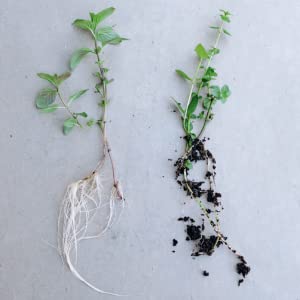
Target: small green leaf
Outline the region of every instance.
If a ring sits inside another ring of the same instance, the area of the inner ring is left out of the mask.
[[[220,50],[217,48],[211,48],[208,52],[208,54],[210,57],[216,55],[220,53]]]
[[[210,89],[211,94],[218,99],[221,99],[221,91],[219,87],[217,86],[211,86]]]
[[[69,97],[69,101],[68,103],[69,105],[74,101],[76,100],[88,91],[88,89],[83,89],[85,90],[81,90],[75,93]]]
[[[36,98],[36,107],[39,109],[44,109],[50,106],[55,100],[57,93],[57,91],[51,88],[43,88],[39,93]]]
[[[88,114],[86,112],[83,112],[79,113],[75,113],[76,116],[80,116],[86,118],[88,117]]]
[[[72,54],[70,61],[70,66],[71,70],[74,70],[80,62],[88,53],[92,53],[93,51],[91,49],[87,48],[81,48],[77,50]]]
[[[211,100],[208,98],[204,98],[202,105],[203,105],[203,108],[207,110],[207,108],[208,110],[211,104]]]
[[[187,116],[190,117],[195,111],[197,107],[199,99],[198,101],[198,95],[195,93],[193,93],[192,98],[189,104],[187,111]]]
[[[224,34],[231,36],[231,35],[227,30],[223,29]]]
[[[204,119],[205,115],[205,111],[201,111],[198,117],[200,119]]]
[[[103,10],[96,14],[92,13],[90,13],[91,20],[93,23],[96,28],[100,22],[101,22],[111,15],[115,10],[115,8],[114,7],[110,7],[108,8]]]
[[[226,15],[220,15],[221,19],[225,22],[230,23],[230,20],[228,16]]]
[[[219,10],[225,15],[229,16],[232,14],[230,12],[222,9]]]
[[[73,23],[73,25],[81,29],[93,32],[94,30],[94,26],[93,22],[89,21],[90,20],[76,19]]]
[[[40,109],[40,111],[41,111],[45,113],[50,113],[56,111],[59,107],[59,105],[57,104],[51,104],[53,105],[49,105],[48,107]]]
[[[45,80],[52,84],[52,85],[57,86],[56,79],[55,75],[51,75],[46,73],[38,73],[37,76],[40,77],[40,78]]]
[[[203,46],[202,44],[198,44],[195,49],[195,51],[200,59],[207,59],[209,57],[207,52]]]
[[[220,28],[221,27],[213,26],[208,27],[215,30],[219,30]]]
[[[174,102],[182,117],[184,117],[185,111],[182,106],[180,102],[177,101],[173,98],[172,98]]]
[[[101,45],[104,46],[108,44],[116,45],[121,43],[123,40],[127,40],[124,38],[120,37],[120,35],[115,32],[112,27],[108,26],[107,26],[99,29],[96,34],[96,39],[103,44]]]
[[[78,123],[76,119],[71,117],[71,118],[66,119],[63,124],[63,133],[66,135],[70,133],[70,132],[74,127]]]
[[[184,129],[186,132],[186,133],[190,134],[192,132],[193,126],[191,120],[188,118],[187,117],[184,121]]]
[[[230,90],[228,86],[229,85],[224,85],[221,89],[221,99],[220,97],[221,102],[225,103],[227,99],[231,94]]]
[[[211,77],[216,77],[218,75],[215,70],[215,68],[209,67],[208,67],[205,72],[205,75]]]
[[[66,72],[58,76],[55,73],[54,77],[55,75],[55,81],[57,86],[58,86],[68,78],[72,75],[71,74],[70,72]]]
[[[99,103],[100,108],[101,107],[105,107],[107,105],[107,101],[103,100],[100,102]]]
[[[189,160],[185,160],[184,165],[184,167],[188,169],[188,170],[192,169],[193,166],[191,161]]]
[[[86,124],[87,124],[88,127],[91,127],[97,122],[92,118],[88,120]]]
[[[191,81],[192,79],[184,72],[181,70],[177,69],[175,70],[178,75],[182,78],[186,80],[187,80]]]

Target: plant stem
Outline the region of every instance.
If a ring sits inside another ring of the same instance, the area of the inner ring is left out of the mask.
[[[103,135],[104,149],[103,153],[104,159],[107,151],[111,165],[112,171],[113,180],[113,184],[116,189],[117,194],[119,198],[120,199],[124,198],[123,197],[122,193],[119,188],[118,181],[116,177],[116,174],[114,162],[112,157],[111,150],[107,137],[106,132],[106,117],[107,111],[106,113],[107,97],[107,86],[105,80],[105,73],[102,67],[101,66],[101,62],[97,45],[97,41],[95,37],[94,38],[95,52],[97,59],[97,64],[99,69],[99,73],[101,78],[101,87],[102,91],[101,95],[102,99],[100,100],[104,101],[104,102],[100,126]]]
[[[212,100],[209,107],[209,108],[207,111],[205,119],[202,127],[199,134],[198,134],[197,138],[200,138],[207,124],[208,118],[210,114],[212,106]],[[224,24],[224,22],[223,20],[219,28],[217,37],[213,48],[217,48],[222,32]],[[209,67],[211,63],[213,55],[211,55],[206,66],[204,73],[205,75],[205,73]],[[203,80],[199,86],[197,94],[198,93],[199,96],[199,94],[203,86]]]
[[[78,125],[82,128],[83,127],[82,125],[79,121],[77,116],[71,111],[67,103],[64,101],[62,96],[58,88],[57,89],[57,93],[61,102],[62,103],[64,107],[71,116],[73,118],[76,120]]]

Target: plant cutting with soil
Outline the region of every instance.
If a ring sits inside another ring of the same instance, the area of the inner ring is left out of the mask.
[[[116,174],[115,166],[106,130],[108,98],[108,87],[112,80],[108,78],[108,69],[104,66],[103,49],[110,45],[117,45],[126,39],[120,36],[112,26],[100,26],[102,22],[114,12],[114,8],[110,7],[97,13],[90,13],[90,20],[78,19],[73,22],[74,26],[88,33],[91,38],[92,48],[80,48],[73,53],[70,60],[70,68],[72,72],[86,55],[92,55],[95,59],[95,69],[93,74],[96,79],[95,92],[99,97],[100,118],[88,118],[87,112],[75,112],[71,105],[87,92],[87,89],[80,90],[71,95],[67,101],[63,96],[60,87],[63,82],[71,76],[70,71],[60,75],[54,74],[38,73],[39,77],[47,81],[52,86],[42,89],[38,94],[36,100],[36,106],[41,112],[52,113],[62,108],[68,116],[63,124],[63,133],[67,135],[76,128],[91,127],[95,125],[99,127],[103,144],[103,149],[100,161],[92,172],[84,178],[70,184],[67,188],[60,210],[58,221],[58,249],[63,261],[78,279],[97,292],[115,295],[119,294],[104,291],[91,284],[77,271],[76,267],[79,242],[89,239],[100,238],[112,225],[116,218],[117,205],[121,211],[124,207],[124,199],[121,186]],[[106,209],[100,220],[96,220],[102,224],[101,229],[93,235],[88,232],[89,226],[103,209]],[[104,178],[103,169],[106,162],[110,165],[111,179]],[[107,203],[104,202],[105,192],[105,186],[108,190]]]
[[[173,99],[180,115],[184,132],[185,150],[175,163],[177,183],[181,186],[188,196],[195,200],[201,210],[201,217],[202,221],[200,225],[195,225],[195,220],[187,216],[177,219],[185,223],[187,236],[185,240],[193,241],[195,246],[192,256],[208,255],[212,255],[217,248],[224,245],[235,255],[238,261],[235,268],[237,273],[241,276],[238,281],[239,286],[247,275],[251,270],[244,257],[231,246],[221,230],[219,216],[220,212],[223,208],[221,200],[222,195],[216,191],[215,176],[216,178],[216,160],[210,150],[207,149],[205,143],[209,138],[203,137],[207,124],[213,120],[214,116],[214,108],[217,103],[225,103],[229,97],[231,93],[228,85],[219,86],[213,83],[218,75],[215,68],[211,66],[213,58],[220,53],[219,44],[221,36],[225,35],[230,36],[230,33],[225,29],[225,25],[230,23],[231,13],[224,10],[220,10],[220,25],[209,27],[216,32],[216,39],[214,45],[207,50],[202,44],[198,44],[195,49],[196,54],[199,60],[195,73],[192,77],[181,70],[175,70],[179,76],[190,84],[190,89],[185,106],[174,99]],[[204,175],[201,181],[194,180],[189,178],[192,171],[202,162],[205,166],[203,171]],[[212,228],[213,234],[209,235],[207,232],[206,223]],[[206,270],[204,276],[210,275]],[[199,131],[194,130],[198,125]]]

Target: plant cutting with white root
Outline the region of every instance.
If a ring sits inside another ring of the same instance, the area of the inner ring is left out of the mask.
[[[41,90],[36,99],[36,106],[41,112],[52,113],[60,109],[65,110],[69,117],[63,122],[63,132],[66,136],[75,128],[99,126],[103,144],[103,149],[100,160],[94,170],[84,178],[72,183],[68,186],[60,208],[58,223],[58,249],[63,261],[74,275],[78,279],[97,292],[119,296],[119,294],[102,290],[92,284],[79,273],[76,267],[79,243],[84,240],[99,238],[108,230],[120,215],[124,205],[124,199],[120,182],[118,180],[106,129],[107,119],[107,107],[109,102],[108,93],[108,87],[112,80],[107,78],[108,70],[104,65],[102,54],[104,48],[109,45],[117,45],[126,39],[122,37],[110,26],[100,26],[102,22],[114,12],[115,8],[111,7],[96,13],[90,13],[90,20],[76,19],[73,25],[89,33],[92,39],[93,48],[80,48],[73,53],[70,60],[70,68],[72,72],[86,55],[91,55],[95,56],[95,65],[97,69],[93,74],[96,79],[95,92],[99,97],[100,119],[88,118],[87,112],[73,112],[72,103],[85,94],[88,89],[80,90],[70,96],[68,100],[64,99],[60,87],[63,82],[72,75],[69,71],[61,75],[54,74],[38,73],[39,77],[49,82],[51,86]],[[111,179],[107,179],[104,173],[104,166],[107,162],[109,166]],[[96,233],[90,233],[89,228],[95,222],[100,223]]]

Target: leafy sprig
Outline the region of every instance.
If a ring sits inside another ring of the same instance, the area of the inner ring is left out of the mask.
[[[41,111],[46,113],[50,113],[54,112],[58,109],[65,109],[70,116],[69,118],[64,121],[63,126],[63,132],[66,136],[75,126],[83,127],[78,117],[87,117],[87,113],[83,112],[78,113],[71,110],[71,104],[85,93],[87,89],[79,91],[74,94],[70,96],[68,101],[64,100],[60,90],[60,87],[63,82],[71,76],[71,72],[67,72],[60,75],[55,74],[53,75],[45,73],[38,73],[37,76],[51,84],[51,87],[47,87],[42,89],[38,94],[36,98],[36,107]],[[56,101],[57,97],[62,105],[60,106]]]
[[[108,102],[107,93],[107,85],[114,80],[107,78],[108,69],[103,66],[104,61],[100,59],[100,55],[104,47],[108,45],[118,45],[127,38],[122,37],[115,31],[114,26],[98,26],[116,10],[112,6],[97,13],[90,13],[90,20],[76,19],[73,23],[73,25],[83,30],[87,31],[91,34],[94,46],[93,48],[83,47],[74,51],[70,59],[69,66],[71,71],[73,72],[86,55],[93,54],[96,58],[96,63],[99,71],[94,73],[94,75],[98,81],[95,87],[95,92],[99,94],[101,98],[99,104],[103,109],[103,115],[97,120],[90,118],[85,124],[90,127],[97,123],[103,130],[105,126],[105,108]],[[63,133],[66,135],[70,133],[75,126],[83,127],[80,118],[87,118],[88,114],[85,112],[74,112],[71,108],[72,103],[85,94],[89,90],[85,89],[77,91],[66,100],[63,97],[59,86],[72,75],[69,71],[60,75],[55,74],[53,75],[45,73],[37,73],[38,76],[51,84],[51,87],[46,87],[39,92],[36,98],[36,106],[41,112],[50,113],[54,112],[58,109],[65,109],[69,116],[63,123]],[[57,98],[61,104],[56,103]]]
[[[195,52],[199,59],[199,62],[195,72],[194,76],[190,76],[178,68],[176,72],[179,76],[191,84],[190,91],[185,108],[183,108],[182,104],[176,101],[176,105],[182,117],[182,125],[187,137],[188,144],[186,149],[190,149],[191,144],[194,139],[201,136],[208,122],[213,119],[213,115],[212,111],[215,104],[219,101],[222,103],[226,102],[231,93],[228,85],[224,85],[221,87],[211,83],[216,79],[218,75],[215,68],[211,67],[212,58],[216,55],[220,53],[220,49],[218,49],[218,44],[222,34],[230,34],[224,27],[226,23],[230,23],[230,12],[224,10],[220,10],[221,14],[220,15],[221,24],[218,26],[211,26],[209,27],[217,31],[217,36],[213,47],[206,49],[200,42],[195,48]],[[193,130],[193,122],[197,119],[203,120],[203,123],[200,131],[197,135]],[[196,111],[200,109],[197,113]]]
[[[107,85],[111,83],[114,80],[107,77],[109,69],[104,66],[104,61],[100,57],[104,47],[108,45],[118,45],[127,38],[122,37],[115,31],[114,26],[98,26],[115,11],[116,8],[110,7],[97,13],[90,13],[90,20],[80,19],[76,19],[73,23],[73,25],[81,29],[90,33],[94,44],[94,48],[81,48],[75,51],[72,56],[70,62],[70,67],[73,71],[80,62],[87,54],[91,54],[95,55],[98,69],[94,74],[98,81],[95,86],[95,92],[100,95],[100,99],[99,106],[103,108],[101,117],[97,121],[89,120],[87,125],[91,126],[96,123],[105,131],[106,113],[106,107],[108,102],[107,91]]]

